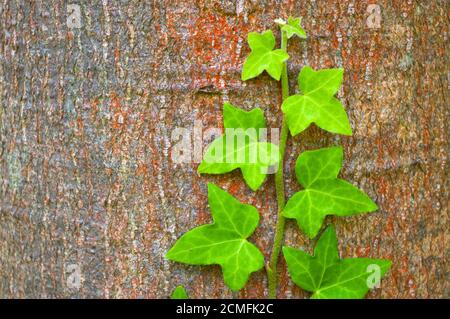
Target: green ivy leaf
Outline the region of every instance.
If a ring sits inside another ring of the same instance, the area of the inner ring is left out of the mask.
[[[303,68],[298,77],[299,87],[303,94],[292,95],[285,100],[282,105],[282,111],[284,112],[291,134],[294,136],[302,132],[312,123],[314,123],[321,128],[332,133],[337,133],[345,135],[351,135],[352,133],[348,119],[344,108],[340,101],[334,97],[342,83],[343,77],[343,69],[327,69],[318,71],[314,71],[311,67],[307,66]]]
[[[315,181],[322,180],[336,179],[339,173],[343,163],[343,151],[342,147],[330,147],[316,150],[303,152],[298,158],[296,162],[295,171],[298,182],[306,188],[310,187]]]
[[[305,189],[294,194],[288,201],[283,211],[283,216],[290,218],[295,218],[300,228],[311,238],[315,237],[319,231],[327,215],[347,216],[361,213],[370,212],[377,210],[377,205],[363,192],[351,184],[343,180],[337,178],[342,163],[343,151],[341,147],[333,147],[310,151],[306,151],[298,157],[296,164],[296,173],[298,181]]]
[[[259,108],[255,108],[248,112],[233,106],[229,103],[224,103],[223,108],[223,119],[225,128],[236,128],[249,129],[253,128],[256,129],[266,128],[266,123],[263,111]]]
[[[248,42],[251,49],[251,52],[244,63],[241,77],[243,81],[256,77],[266,70],[271,77],[277,80],[280,80],[283,63],[290,57],[284,50],[278,49],[274,50],[275,44],[275,38],[271,30],[269,30],[262,33],[252,32],[248,34]]]
[[[279,150],[277,146],[271,143],[259,141],[262,138],[260,129],[266,128],[264,115],[261,109],[257,108],[247,112],[237,108],[228,103],[224,103],[224,120],[225,134],[213,141],[206,151],[202,161],[198,168],[198,173],[219,174],[223,174],[239,168],[240,169],[247,184],[252,190],[256,190],[261,186],[269,172],[270,167],[278,164],[279,158]]]
[[[283,253],[287,263],[290,275],[295,284],[304,289],[313,293],[312,298],[317,299],[350,299],[363,298],[371,287],[374,287],[391,266],[391,261],[382,259],[356,258],[349,258],[340,260],[338,254],[336,234],[333,226],[329,226],[318,240],[314,250],[314,257],[300,250],[285,246],[283,248]]]
[[[255,230],[259,222],[259,213],[255,207],[241,203],[228,193],[213,184],[208,183],[208,199],[214,223],[197,227],[182,236],[169,251],[166,255],[169,260],[195,265],[206,265],[217,264],[221,266],[225,282],[230,289],[237,291],[244,287],[251,273],[260,270],[264,264],[264,257],[257,247],[246,240]]]
[[[302,27],[301,26],[301,18],[295,18],[289,17],[288,20],[287,24],[284,24],[281,28],[282,31],[286,32],[286,34],[289,40],[293,35],[296,35],[301,38],[306,38],[306,33]]]
[[[171,296],[171,299],[189,299],[188,295],[184,287],[180,285],[174,289],[174,290]]]

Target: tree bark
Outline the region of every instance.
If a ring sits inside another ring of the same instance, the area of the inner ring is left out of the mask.
[[[261,106],[271,127],[280,127],[280,84],[265,75],[245,83],[240,80],[241,66],[248,51],[246,33],[271,28],[279,38],[273,19],[301,15],[308,40],[291,39],[288,47],[291,94],[296,88],[296,76],[306,63],[314,68],[345,67],[345,80],[339,96],[346,106],[354,133],[352,137],[335,136],[313,127],[288,141],[286,163],[286,190],[289,197],[299,188],[294,179],[294,163],[300,151],[341,144],[345,150],[345,162],[341,176],[366,191],[380,207],[376,213],[350,218],[328,218],[326,222],[336,224],[341,257],[392,258],[393,266],[380,287],[369,293],[369,298],[449,298],[448,239],[448,110],[449,86],[449,1],[359,1],[355,0],[299,1],[261,0],[137,1],[45,1],[3,0],[0,5],[0,276],[0,298],[96,298],[166,298],[178,284],[185,285],[191,296],[201,298],[261,298],[267,296],[265,271],[253,274],[246,288],[233,295],[224,285],[219,267],[197,267],[169,262],[163,256],[179,236],[194,227],[210,221],[205,185],[211,180],[243,201],[255,205],[261,213],[261,225],[250,239],[269,257],[277,211],[273,175],[256,194],[249,190],[238,173],[215,176],[199,176],[196,172],[198,157],[184,164],[172,161],[174,128],[191,128],[201,123],[204,134],[208,127],[222,127],[222,105],[225,100],[245,109]],[[291,282],[281,257],[279,298],[303,298],[309,296]],[[310,251],[315,243],[304,236],[292,221],[288,221],[286,243]],[[192,145],[199,135],[190,134]],[[205,148],[210,142],[205,138],[201,144]]]

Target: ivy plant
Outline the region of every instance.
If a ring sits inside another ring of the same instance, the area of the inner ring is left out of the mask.
[[[312,122],[321,128],[332,133],[337,133],[347,135],[351,135],[352,133],[348,119],[343,106],[339,100],[334,96],[339,89],[343,80],[343,68],[314,71],[311,67],[305,66],[301,71],[298,77],[298,85],[303,94],[298,94],[290,96],[284,101],[281,107],[285,115],[291,134],[295,136],[305,130]]]
[[[283,249],[283,254],[286,260],[291,277],[295,284],[304,289],[313,293],[311,297],[315,299],[344,298],[363,298],[368,291],[370,287],[379,284],[379,279],[376,272],[379,271],[380,278],[391,267],[391,261],[383,259],[353,258],[339,259],[336,234],[333,226],[328,226],[319,239],[315,247],[313,257],[301,250],[285,246]],[[370,280],[373,275],[374,280]]]
[[[180,285],[176,287],[172,293],[171,298],[172,299],[189,299],[189,297],[184,287]]]
[[[260,108],[256,108],[248,112],[237,108],[229,103],[225,103],[223,107],[223,112],[224,126],[226,133],[215,140],[208,148],[201,163],[198,168],[198,173],[221,174],[229,172],[239,168],[240,169],[247,184],[253,190],[257,190],[264,181],[270,167],[277,164],[279,159],[279,151],[277,146],[271,143],[261,141],[262,136],[260,130],[266,128],[266,124],[263,112]],[[234,143],[236,137],[242,139],[241,143]]]
[[[224,174],[239,168],[247,185],[254,191],[259,189],[270,172],[270,168],[275,167],[275,185],[278,211],[272,250],[265,266],[268,279],[268,298],[277,298],[278,259],[282,252],[288,266],[288,271],[294,283],[303,289],[312,293],[312,298],[363,298],[370,288],[379,283],[380,279],[390,268],[391,261],[383,259],[355,258],[339,259],[338,242],[334,226],[328,226],[317,241],[313,255],[291,247],[283,246],[286,219],[295,219],[300,229],[310,238],[316,237],[322,228],[327,215],[346,216],[377,211],[377,205],[361,190],[352,184],[338,177],[343,161],[343,148],[337,146],[302,152],[296,161],[295,170],[296,177],[302,189],[291,196],[287,202],[284,185],[284,157],[289,132],[293,137],[306,130],[313,123],[320,128],[333,134],[352,135],[350,123],[342,103],[336,96],[343,82],[344,68],[315,70],[309,66],[304,66],[298,76],[298,94],[290,95],[287,67],[287,42],[291,37],[306,38],[306,33],[301,26],[301,19],[289,17],[287,22],[281,19],[275,20],[281,31],[281,48],[275,48],[276,40],[271,30],[260,33],[252,32],[248,34],[248,43],[251,51],[244,62],[242,70],[242,81],[250,80],[266,72],[273,79],[281,82],[281,110],[284,116],[281,125],[280,141],[278,145],[266,142],[261,131],[267,128],[263,111],[258,107],[247,112],[228,103],[223,104],[223,118],[224,134],[213,141],[206,151],[197,171],[201,174]],[[220,265],[225,283],[231,290],[236,291],[244,287],[252,273],[264,268],[264,256],[258,248],[248,240],[259,224],[259,213],[255,207],[241,202],[216,185],[208,183],[208,200],[212,215],[213,223],[196,227],[183,235],[166,254],[166,258],[178,262],[195,265]],[[188,297],[183,288],[178,287],[171,297]]]
[[[269,30],[262,33],[251,32],[248,36],[248,42],[252,51],[247,58],[244,64],[242,74],[242,80],[244,81],[258,76],[265,70],[270,76],[276,80],[280,80],[281,73],[283,64],[289,57],[286,51],[281,49],[274,49],[275,45],[275,38],[271,30]]]
[[[322,225],[326,215],[331,214],[341,216],[346,216],[360,213],[376,211],[377,207],[375,203],[363,192],[351,184],[337,177],[341,167],[343,158],[343,149],[340,147],[332,147],[311,151],[306,151],[298,157],[295,168],[296,175],[298,181],[305,189],[294,194],[287,203],[283,211],[283,216],[289,218],[295,218],[300,228],[311,238],[315,237],[319,231]]]
[[[259,211],[254,207],[240,202],[228,193],[210,182],[208,188],[208,199],[214,223],[197,227],[183,235],[165,256],[171,260],[196,265],[206,265],[217,264],[221,266],[225,283],[233,290],[239,290],[244,287],[251,273],[260,270],[264,265],[264,257],[258,248],[247,240],[259,224]]]

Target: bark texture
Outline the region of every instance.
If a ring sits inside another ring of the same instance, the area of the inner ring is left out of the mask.
[[[190,128],[201,122],[204,128],[221,126],[223,101],[248,109],[258,106],[264,110],[270,127],[280,127],[280,85],[266,75],[244,83],[240,81],[240,69],[248,51],[246,33],[271,28],[279,36],[273,21],[277,17],[302,16],[308,40],[292,39],[289,44],[291,93],[295,90],[296,75],[305,63],[315,68],[345,67],[345,81],[339,95],[346,107],[354,133],[352,137],[337,137],[313,127],[287,143],[286,171],[288,196],[298,189],[293,172],[296,157],[302,151],[341,143],[346,151],[342,176],[366,191],[381,208],[375,213],[358,217],[326,219],[336,225],[342,257],[392,258],[394,264],[380,288],[369,293],[370,298],[425,298],[450,297],[449,281],[448,186],[449,1],[382,1],[337,0],[283,1],[275,0],[243,1],[206,0],[192,1],[113,1],[1,0],[0,11],[0,297],[166,298],[177,284],[185,285],[191,296],[201,298],[229,297],[258,298],[268,296],[264,270],[254,274],[245,289],[234,295],[224,286],[219,267],[196,267],[168,262],[163,256],[179,236],[193,227],[210,221],[205,183],[212,181],[261,211],[261,224],[252,239],[268,258],[275,224],[276,206],[273,175],[256,194],[249,190],[238,172],[217,177],[197,175],[195,159],[183,165],[171,161],[174,142],[170,136],[176,127]],[[303,298],[308,296],[290,281],[282,258],[279,298]],[[289,221],[286,243],[310,250],[314,245]],[[75,276],[79,273],[82,279],[78,286]],[[81,16],[77,22],[77,6]]]

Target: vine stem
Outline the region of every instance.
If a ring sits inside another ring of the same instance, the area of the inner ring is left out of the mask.
[[[284,160],[286,144],[289,132],[285,119],[283,115],[281,130],[279,147],[280,153],[280,157],[278,169],[275,175],[275,184],[278,209],[277,220],[275,231],[274,241],[269,263],[267,267],[269,298],[274,299],[277,297],[277,268],[278,260],[284,238],[285,226],[285,219],[281,214],[285,205],[284,171]],[[282,100],[284,101],[289,95],[289,86],[287,70],[287,62],[284,62],[281,75]],[[281,49],[287,52],[287,33],[281,30]]]

